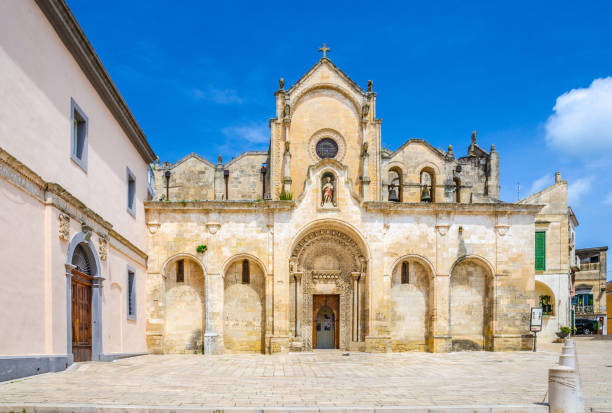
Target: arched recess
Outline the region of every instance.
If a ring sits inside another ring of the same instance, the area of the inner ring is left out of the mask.
[[[398,166],[390,167],[387,173],[387,181],[388,187],[387,200],[397,202],[403,202],[403,173],[402,169]]]
[[[315,339],[320,326],[316,325],[318,311],[325,305],[330,306],[334,314],[338,314],[336,334],[336,347],[344,350],[364,348],[363,343],[368,332],[367,319],[367,263],[368,251],[363,239],[357,231],[347,224],[338,220],[327,219],[317,221],[301,230],[292,243],[289,251],[290,283],[290,330],[293,342],[299,343],[305,351],[316,348],[317,344]]]
[[[298,96],[294,98],[293,105],[293,111],[295,112],[302,102],[304,98],[310,94],[315,91],[324,90],[328,90],[339,94],[350,102],[352,106],[355,111],[356,116],[359,117],[361,112],[361,107],[357,100],[353,98],[349,92],[342,88],[334,84],[328,83],[319,83],[302,91]]]
[[[436,202],[436,175],[434,170],[430,167],[425,167],[420,170],[419,175],[420,182],[419,180],[421,194],[420,199],[421,202]]]
[[[203,349],[203,339],[205,331],[205,271],[199,260],[190,254],[177,254],[168,259],[163,267],[165,311],[164,318],[163,352],[180,354],[189,353],[201,353]]]
[[[266,323],[265,302],[265,292],[266,276],[265,267],[260,259],[250,254],[239,254],[230,258],[224,266],[224,341],[225,349],[231,352],[253,352],[262,353],[265,349],[265,327]]]
[[[542,307],[544,317],[551,316],[555,316],[557,308],[556,307],[555,296],[551,288],[543,282],[535,280],[535,302],[536,306]]]
[[[102,278],[99,258],[94,244],[91,239],[92,231],[78,232],[69,243],[65,265],[67,278],[67,354],[72,354],[75,361],[102,360],[102,321],[101,296]],[[83,351],[83,347],[87,347],[74,342],[79,336],[90,335],[90,350]],[[81,323],[88,323],[87,327]],[[76,346],[73,350],[73,341]],[[89,332],[83,331],[85,327]]]
[[[407,255],[395,261],[392,272],[391,285],[390,328],[392,351],[426,351],[430,350],[428,346],[433,329],[432,322],[432,312],[435,305],[434,280],[434,274],[430,263],[422,257],[414,255]]]
[[[489,263],[481,257],[469,256],[460,258],[453,264],[450,274],[449,303],[450,308],[449,317],[449,330],[452,337],[452,351],[466,351],[493,350],[493,324],[494,316],[493,312],[494,292],[493,271]]]

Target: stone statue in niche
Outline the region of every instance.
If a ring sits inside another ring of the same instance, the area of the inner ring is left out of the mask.
[[[322,193],[322,197],[321,206],[335,206],[334,199],[334,185],[332,179],[329,175],[323,178]]]

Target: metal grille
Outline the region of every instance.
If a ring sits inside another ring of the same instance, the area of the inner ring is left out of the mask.
[[[86,274],[91,275],[91,270],[90,260],[88,256],[87,252],[83,246],[79,244],[74,251],[72,260],[72,264],[75,265],[77,270]]]
[[[329,138],[323,138],[317,143],[316,147],[316,151],[317,155],[321,158],[335,158],[338,152],[338,145],[333,139]]]

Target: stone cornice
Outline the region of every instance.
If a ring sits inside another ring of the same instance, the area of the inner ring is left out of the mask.
[[[113,225],[87,206],[60,185],[56,183],[47,182],[33,171],[0,147],[0,176],[41,202],[49,204],[78,221],[91,227],[95,233],[104,238],[112,237],[129,250],[142,259],[147,259],[147,254],[141,250],[113,229]]]
[[[272,210],[289,210],[295,207],[295,201],[276,201],[272,200],[256,201],[250,201],[230,200],[226,201],[214,200],[201,200],[199,201],[148,201],[144,203],[145,209],[149,211],[155,210],[190,211],[188,212],[201,211],[229,211],[260,210],[265,211]]]
[[[146,137],[96,53],[64,0],[36,0],[37,4],[51,24],[66,47],[70,52],[119,124],[146,163],[151,163],[157,158],[148,143]]]
[[[411,203],[389,202],[382,202],[377,201],[373,202],[365,202],[362,204],[366,210],[385,212],[428,212],[435,213],[439,212],[448,213],[496,213],[501,212],[516,213],[535,214],[539,212],[545,205],[533,205],[505,203]]]

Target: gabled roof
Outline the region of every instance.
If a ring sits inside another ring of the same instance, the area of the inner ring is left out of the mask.
[[[288,89],[288,93],[292,93],[298,87],[320,67],[324,64],[327,64],[344,80],[358,93],[365,96],[366,92],[362,88],[340,69],[327,57],[323,57],[297,81]]]
[[[427,147],[434,153],[441,157],[441,158],[445,159],[447,153],[437,148],[433,147],[430,143],[423,139],[417,138],[411,138],[403,144],[389,155],[390,159],[400,152],[406,147],[411,144],[418,143],[424,144]]]
[[[528,204],[532,202],[535,199],[543,195],[556,189],[558,185],[558,183],[553,183],[553,184],[533,194],[532,194],[525,198],[518,201],[517,200],[517,204]]]
[[[192,152],[181,159],[175,163],[170,165],[169,168],[174,168],[192,158],[194,158],[204,163],[212,168],[216,167],[215,166],[214,164],[197,154]]]

